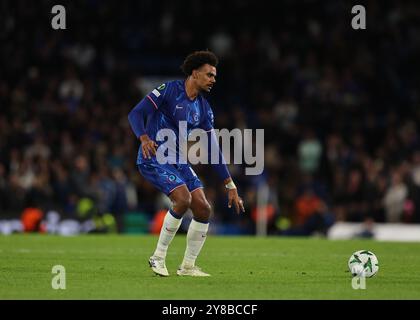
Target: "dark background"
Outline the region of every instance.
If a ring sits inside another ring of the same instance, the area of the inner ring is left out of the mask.
[[[245,201],[247,215],[237,216],[227,208],[223,185],[206,165],[195,168],[206,187],[206,194],[214,209],[214,233],[254,234],[258,191],[261,185],[269,185],[269,201],[267,205],[269,233],[289,235],[324,234],[335,221],[420,223],[419,59],[420,53],[420,5],[414,1],[155,1],[82,1],[60,2],[66,9],[66,30],[53,30],[51,26],[53,1],[0,1],[0,219],[21,218],[26,208],[38,208],[39,218],[54,209],[62,219],[86,220],[95,217],[96,231],[116,231],[102,219],[106,213],[115,218],[118,232],[127,232],[131,219],[145,223],[138,231],[147,232],[158,211],[168,206],[168,201],[136,171],[135,162],[139,144],[129,126],[126,115],[148,92],[143,88],[157,79],[182,78],[179,67],[186,55],[196,50],[210,49],[219,56],[217,83],[208,97],[215,113],[216,128],[265,128],[265,170],[261,176],[244,176],[244,166],[231,166],[230,170]],[[358,4],[364,5],[367,13],[367,30],[353,30],[351,8]]]

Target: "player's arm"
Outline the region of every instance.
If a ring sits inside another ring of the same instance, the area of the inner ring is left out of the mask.
[[[228,207],[231,208],[233,203],[236,213],[245,212],[243,201],[238,194],[237,188],[228,170],[223,154],[220,149],[214,129],[209,130],[211,131],[207,131],[209,144],[208,153],[208,157],[209,163],[211,163],[213,168],[221,179],[222,179],[226,189],[228,190]],[[218,153],[218,160],[216,163],[212,163],[211,158],[212,160],[211,154],[212,150]]]
[[[206,112],[201,124],[201,128],[207,132],[208,144],[208,161],[221,179],[224,183],[225,187],[228,191],[228,207],[231,208],[233,204],[237,213],[245,212],[243,204],[243,200],[239,197],[236,185],[233,181],[227,167],[223,154],[220,149],[214,128],[214,117],[213,112],[209,104],[206,101]],[[216,158],[218,160],[213,164],[212,158]],[[215,157],[212,157],[212,152],[216,152]]]
[[[128,116],[129,121],[132,129],[136,136],[141,142],[142,152],[144,158],[150,158],[156,154],[157,143],[150,138],[147,134],[144,125],[144,120],[153,113],[157,110],[165,107],[165,102],[166,96],[171,94],[170,85],[164,83],[155,89],[138,103],[130,112]]]
[[[151,158],[151,156],[156,154],[156,150],[157,146],[156,142],[154,141],[147,135],[144,124],[144,120],[157,109],[150,97],[147,96],[139,102],[130,112],[128,115],[128,119],[131,127],[133,131],[137,138],[141,141],[142,152],[144,158]]]

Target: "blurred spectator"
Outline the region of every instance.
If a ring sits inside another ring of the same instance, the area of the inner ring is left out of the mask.
[[[316,137],[313,131],[308,130],[301,141],[298,146],[298,151],[300,170],[304,173],[314,174],[319,168],[322,151],[322,146],[320,142]]]
[[[334,222],[334,219],[332,215],[329,211],[325,202],[313,192],[312,188],[306,188],[301,195],[298,196],[295,202],[295,212],[294,221],[292,221],[292,227],[282,232],[283,235],[301,235],[306,236],[319,234],[325,236],[328,229]]]
[[[23,231],[26,232],[45,232],[45,227],[42,223],[43,216],[43,212],[39,209],[38,208],[28,207],[23,212],[21,217],[21,221],[23,226]]]
[[[391,174],[391,183],[386,191],[384,199],[386,215],[387,222],[401,222],[404,209],[404,203],[407,198],[408,194],[408,190],[407,186],[404,182],[400,172],[395,169]]]

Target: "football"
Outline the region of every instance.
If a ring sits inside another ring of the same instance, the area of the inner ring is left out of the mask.
[[[370,277],[376,275],[379,269],[379,264],[378,260],[376,256],[373,252],[366,250],[361,250],[353,253],[350,257],[348,261],[348,265],[349,269],[353,276],[357,276]]]

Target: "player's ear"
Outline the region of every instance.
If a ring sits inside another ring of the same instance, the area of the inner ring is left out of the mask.
[[[197,70],[193,70],[192,73],[193,79],[197,79],[198,77]]]

